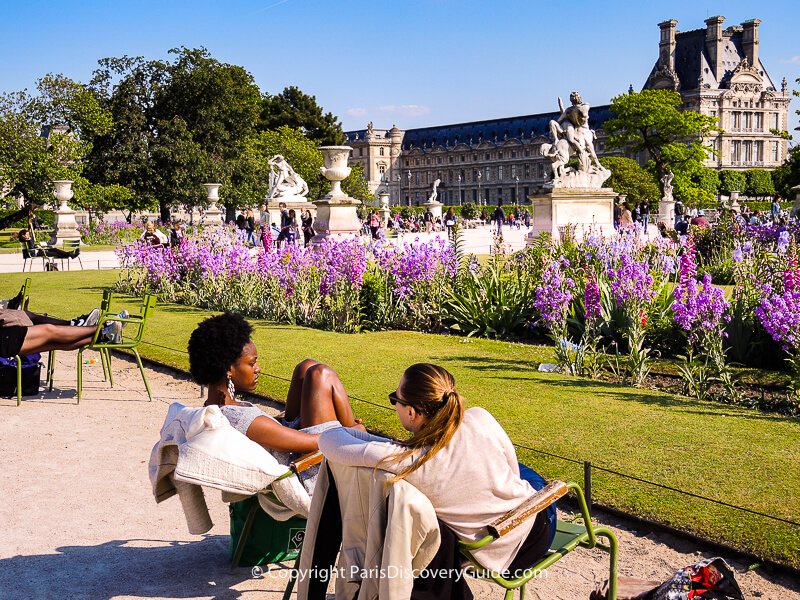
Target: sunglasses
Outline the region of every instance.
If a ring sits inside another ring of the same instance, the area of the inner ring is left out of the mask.
[[[397,396],[396,392],[390,392],[388,395],[389,401],[392,406],[395,406],[398,402],[402,405],[406,405],[406,403],[401,399]]]

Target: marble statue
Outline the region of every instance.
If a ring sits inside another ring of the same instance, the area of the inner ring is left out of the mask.
[[[432,203],[437,201],[438,193],[438,186],[440,185],[441,181],[440,179],[436,179],[433,184],[433,186],[431,194],[429,197],[428,202]]]
[[[663,201],[673,201],[673,188],[672,183],[674,175],[669,169],[662,178],[661,180],[663,187]]]
[[[275,155],[268,163],[270,167],[269,186],[269,191],[266,199],[270,202],[275,202],[291,198],[300,198],[301,201],[305,201],[305,197],[308,193],[309,189],[307,184],[301,176],[296,173],[283,156],[279,155]]]
[[[553,179],[550,185],[555,187],[599,189],[611,173],[600,164],[594,149],[595,132],[589,128],[589,104],[584,102],[577,91],[573,91],[570,95],[571,106],[565,108],[559,96],[558,103],[561,113],[558,119],[550,121],[549,128],[553,143],[541,145],[540,154],[549,158],[552,164]],[[578,171],[565,166],[571,156],[576,156],[578,163]]]

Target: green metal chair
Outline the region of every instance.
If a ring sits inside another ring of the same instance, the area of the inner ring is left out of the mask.
[[[62,245],[62,249],[67,252],[71,252],[77,250],[80,252],[80,240],[64,240]],[[67,261],[67,268],[69,271],[71,258],[61,258],[62,268],[62,272],[64,269],[64,261]],[[78,260],[82,270],[83,270],[82,261],[79,253],[75,258]]]
[[[582,490],[577,484],[554,481],[538,492],[516,509],[504,515],[488,526],[489,534],[483,538],[471,543],[459,541],[460,550],[473,566],[472,574],[477,577],[490,579],[505,589],[505,600],[513,600],[515,590],[520,589],[520,600],[525,599],[525,585],[532,579],[578,547],[601,549],[608,553],[610,558],[608,600],[616,600],[617,592],[617,576],[618,544],[614,533],[606,527],[597,527],[592,524],[590,514]],[[474,557],[473,552],[488,545],[552,504],[571,491],[577,500],[583,520],[582,524],[565,522],[558,519],[556,534],[548,552],[543,558],[526,570],[520,578],[508,578],[484,568]],[[607,544],[598,543],[597,537],[606,538]]]
[[[141,341],[147,321],[156,304],[156,297],[151,294],[146,294],[143,299],[139,314],[123,318],[111,313],[111,292],[105,292],[101,307],[101,316],[95,334],[91,343],[78,350],[77,367],[77,400],[79,404],[82,393],[82,378],[83,352],[87,349],[92,349],[100,352],[104,375],[113,387],[113,375],[111,367],[111,357],[110,350],[130,350],[134,355],[150,400],[152,402],[152,395],[137,347]],[[117,321],[126,325],[125,336],[121,343],[111,343],[101,340],[100,336],[104,326],[108,321]]]

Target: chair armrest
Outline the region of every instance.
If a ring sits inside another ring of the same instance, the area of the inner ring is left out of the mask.
[[[317,451],[303,455],[291,463],[290,467],[293,472],[297,474],[311,467],[321,463],[324,457],[322,453],[318,450]]]
[[[527,499],[515,509],[508,512],[488,525],[487,529],[494,537],[501,537],[531,517],[542,511],[568,493],[568,487],[566,483],[559,481],[553,481]]]

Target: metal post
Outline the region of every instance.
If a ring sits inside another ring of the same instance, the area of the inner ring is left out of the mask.
[[[588,508],[591,509],[592,505],[592,467],[590,461],[584,461],[584,494]]]

